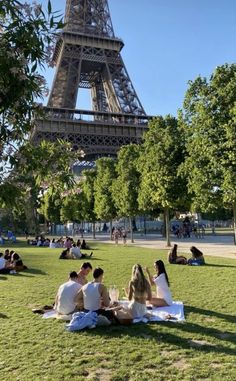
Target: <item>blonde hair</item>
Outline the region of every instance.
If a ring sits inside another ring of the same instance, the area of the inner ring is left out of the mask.
[[[142,293],[148,290],[148,282],[144,275],[142,268],[140,264],[135,264],[132,269],[131,281],[133,286],[135,290]]]

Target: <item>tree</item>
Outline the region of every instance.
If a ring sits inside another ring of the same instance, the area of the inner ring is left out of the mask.
[[[52,187],[48,189],[47,189],[41,201],[41,206],[40,211],[43,215],[45,218],[47,222],[54,223],[60,223],[60,213],[62,202],[61,196],[60,192],[58,192]]]
[[[29,134],[33,127],[33,116],[42,115],[42,109],[40,105],[36,103],[36,100],[43,97],[47,92],[46,83],[38,68],[42,69],[44,64],[50,62],[53,46],[57,31],[63,26],[62,21],[59,19],[58,14],[52,11],[50,0],[48,2],[47,13],[44,12],[41,5],[34,3],[31,6],[28,2],[23,3],[17,0],[2,0],[0,3],[0,181],[6,178],[6,174],[14,165],[15,158],[18,154],[17,151],[22,144],[29,136]]]
[[[6,179],[0,189],[0,206],[5,208],[20,207],[24,208],[28,229],[32,232],[38,232],[36,210],[40,207],[40,202],[44,199],[40,196],[49,189],[48,195],[53,193],[58,194],[73,188],[74,184],[74,176],[72,170],[72,164],[78,157],[78,153],[72,152],[70,144],[60,141],[54,143],[43,141],[37,146],[32,146],[29,141],[19,149],[19,156],[15,159],[14,171]]]
[[[79,189],[74,189],[70,191],[69,191],[67,195],[64,197],[60,213],[61,213],[61,219],[64,223],[69,221],[74,223],[75,222],[80,222],[84,220],[84,217],[85,213],[84,208],[85,200],[83,192]]]
[[[117,216],[117,211],[113,200],[112,193],[112,184],[116,177],[115,166],[115,161],[110,158],[101,158],[96,161],[97,176],[94,184],[95,198],[95,212],[98,219],[106,221],[110,221],[110,234],[112,229],[112,219]]]
[[[141,174],[140,192],[138,197],[139,205],[143,210],[156,209],[160,208],[164,209],[167,242],[167,246],[170,246],[170,235],[169,212],[171,208],[178,208],[186,197],[186,187],[185,180],[178,175],[178,169],[184,158],[184,143],[178,128],[177,119],[167,114],[166,118],[159,116],[153,119],[149,124],[149,128],[144,137],[143,149],[142,149],[139,162],[139,170]]]
[[[236,154],[236,108],[235,104],[236,94],[236,64],[230,65],[226,64],[218,67],[209,79],[198,77],[194,82],[190,81],[188,89],[185,96],[183,108],[179,115],[180,126],[185,136],[187,153],[185,162],[182,169],[188,174],[188,185],[189,191],[193,193],[194,199],[195,207],[204,211],[212,211],[223,205],[227,207],[231,206],[234,216],[234,234],[236,243]]]
[[[116,207],[119,214],[124,217],[129,217],[130,221],[131,241],[133,243],[133,227],[132,220],[138,213],[139,209],[138,198],[139,188],[140,174],[137,169],[137,161],[139,157],[140,151],[140,146],[133,144],[121,147],[118,153],[118,161],[116,166],[117,178],[114,180],[112,188],[113,190],[113,196]]]

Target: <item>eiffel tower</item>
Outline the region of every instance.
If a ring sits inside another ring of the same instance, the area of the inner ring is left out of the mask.
[[[122,40],[115,37],[107,0],[66,0],[65,25],[58,39],[55,49],[53,60],[56,66],[56,71],[47,106],[44,110],[46,115],[46,119],[36,120],[36,126],[31,139],[36,142],[43,140],[55,141],[59,138],[71,142],[74,149],[82,149],[85,154],[85,161],[91,162],[102,156],[115,156],[120,147],[127,144],[140,142],[144,131],[147,129],[148,117],[143,108],[130,79],[120,53],[124,45]],[[80,88],[89,89],[91,94],[91,110],[76,109],[77,97]]]

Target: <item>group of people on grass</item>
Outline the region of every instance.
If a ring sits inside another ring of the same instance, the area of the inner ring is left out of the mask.
[[[71,247],[74,242],[73,238],[68,236],[64,237],[62,236],[59,238],[54,238],[50,239],[41,234],[42,235],[38,235],[33,239],[29,239],[27,236],[27,243],[30,245],[41,247],[57,248],[70,247]]]
[[[27,268],[23,263],[22,259],[21,259],[20,255],[13,250],[6,249],[4,253],[0,253],[0,273],[3,274],[14,274],[20,271],[27,269]]]
[[[66,241],[64,246],[65,248],[61,253],[59,257],[59,259],[83,259],[87,257],[91,258],[93,254],[93,252],[92,251],[89,255],[81,252],[81,249],[86,250],[90,249],[89,248],[89,247],[85,241],[84,239],[82,242],[78,239],[76,243],[74,241],[72,238],[68,238],[68,240]]]
[[[127,287],[124,291],[129,302],[127,308],[118,302],[113,302],[109,296],[109,292],[103,282],[104,270],[98,267],[93,270],[93,281],[87,282],[87,276],[92,270],[92,265],[88,262],[83,263],[79,272],[73,271],[70,273],[69,280],[59,287],[56,298],[54,308],[59,315],[70,315],[77,311],[91,312],[92,311],[104,316],[111,322],[126,322],[138,318],[149,317],[150,315],[148,308],[157,307],[168,306],[172,304],[172,298],[169,286],[169,280],[162,260],[157,260],[154,264],[155,274],[151,275],[149,268],[144,268],[148,277],[145,277],[141,264],[135,264],[132,269],[131,278]],[[155,286],[156,291],[152,294],[151,286]]]
[[[178,245],[176,244],[174,244],[173,248],[169,251],[168,256],[168,260],[170,264],[192,265],[198,266],[200,265],[204,265],[205,263],[204,255],[203,254],[199,249],[194,246],[190,247],[191,254],[192,254],[191,258],[188,259],[184,256],[178,256],[177,253],[177,249]]]

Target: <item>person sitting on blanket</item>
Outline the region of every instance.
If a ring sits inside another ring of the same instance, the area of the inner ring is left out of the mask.
[[[154,285],[156,286],[156,295],[152,297],[151,302],[152,305],[158,307],[170,306],[172,303],[172,298],[171,293],[169,287],[169,281],[168,276],[166,272],[164,264],[162,260],[158,260],[154,263],[154,267],[156,271],[156,275],[152,277],[150,273],[148,268],[146,268],[146,270],[149,280],[151,286]]]
[[[152,297],[151,288],[149,283],[145,277],[142,268],[140,264],[135,264],[132,269],[132,273],[128,288],[126,291],[126,294],[130,302],[128,306],[128,310],[130,313],[132,319],[138,318],[142,318],[149,315],[146,306],[146,301],[151,301]],[[120,315],[121,311],[117,314]]]
[[[104,273],[103,269],[99,268],[95,268],[93,272],[93,281],[89,282],[82,287],[78,294],[76,302],[79,305],[83,304],[84,310],[86,313],[91,311],[95,312],[100,315],[106,316],[109,320],[113,320],[114,316],[113,311],[107,310],[105,308],[110,306],[110,300],[108,290],[102,282]]]
[[[78,281],[78,275],[76,271],[72,271],[69,275],[69,280],[65,283],[60,286],[57,293],[55,301],[54,308],[57,313],[61,315],[67,315],[71,314],[77,310],[76,299],[78,293],[82,286]]]
[[[59,259],[71,259],[70,253],[70,249],[69,248],[65,248],[67,249],[64,249],[61,253],[59,257]]]
[[[11,260],[10,265],[11,269],[17,271],[17,272],[20,271],[28,269],[26,268],[28,267],[24,265],[22,260],[20,256],[15,252],[14,252],[11,257]]]
[[[10,263],[11,259],[11,257],[10,250],[8,249],[6,249],[4,253],[4,259]]]
[[[9,268],[9,266],[3,255],[3,253],[0,253],[0,273],[3,274],[7,274],[11,272],[11,268]]]
[[[94,254],[93,253],[92,251],[89,256],[86,254],[81,253],[80,248],[78,245],[77,247],[75,243],[73,243],[71,248],[70,250],[70,254],[71,258],[75,259],[79,259],[83,258],[90,257]]]
[[[205,260],[202,252],[194,246],[193,245],[190,249],[190,250],[192,254],[192,259],[191,257],[188,261],[188,265],[203,265],[205,264]]]
[[[176,244],[175,243],[173,247],[168,253],[168,260],[170,264],[179,264],[186,265],[187,263],[187,259],[183,256],[178,256],[177,253],[177,249],[178,245]]]
[[[81,244],[80,247],[81,249],[85,250],[89,250],[90,248],[87,244],[85,240],[83,239]]]
[[[87,276],[90,272],[92,269],[92,265],[88,262],[84,262],[81,266],[80,271],[77,273],[78,277],[78,281],[82,286],[86,284],[87,282],[88,284]]]

